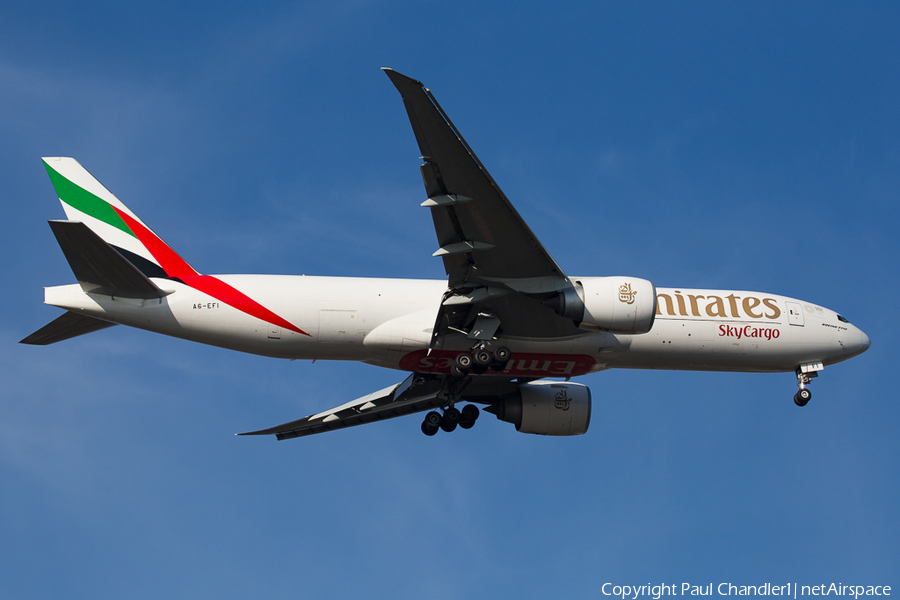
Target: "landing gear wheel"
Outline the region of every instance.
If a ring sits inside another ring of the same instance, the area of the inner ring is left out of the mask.
[[[511,356],[511,352],[509,348],[502,345],[493,352],[492,363],[490,368],[495,371],[503,371],[509,361]]]
[[[462,370],[458,365],[452,364],[450,367],[450,372],[453,377],[461,379],[467,375],[467,372]]]
[[[493,357],[491,352],[486,349],[481,349],[476,351],[474,355],[474,362],[476,366],[484,368],[490,366],[493,361]]]
[[[811,391],[805,388],[803,388],[796,393],[794,397],[794,401],[796,405],[802,407],[806,405],[811,398]]]
[[[449,408],[444,411],[444,414],[440,421],[440,428],[449,433],[456,429],[461,417],[461,414],[459,410],[455,408]]]
[[[428,436],[431,436],[435,435],[440,427],[442,420],[442,416],[437,411],[432,411],[427,413],[421,427],[424,434]]]
[[[511,350],[507,347],[503,346],[496,349],[493,354],[493,359],[496,364],[501,365],[505,365],[509,360],[511,356]]]
[[[460,352],[455,359],[455,363],[462,371],[467,372],[470,370],[473,364],[473,358],[471,354],[467,352]]]
[[[465,429],[469,429],[473,427],[480,413],[478,407],[473,404],[468,404],[461,410],[461,418],[459,422],[459,426]]]
[[[793,398],[796,405],[801,407],[806,405],[811,398],[811,392],[807,387],[811,382],[812,378],[818,377],[818,371],[823,368],[822,363],[810,363],[799,366],[796,370],[797,384],[799,389]]]

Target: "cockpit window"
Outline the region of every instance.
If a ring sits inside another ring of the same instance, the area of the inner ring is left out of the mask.
[[[839,314],[838,313],[837,318],[840,322],[847,323],[849,324],[849,321],[845,318]]]

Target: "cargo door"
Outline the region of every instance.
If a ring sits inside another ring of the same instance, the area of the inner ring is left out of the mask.
[[[358,320],[358,315],[356,310],[340,310],[324,309],[320,311],[319,328],[319,342],[328,343],[344,343],[353,342],[356,335]]]

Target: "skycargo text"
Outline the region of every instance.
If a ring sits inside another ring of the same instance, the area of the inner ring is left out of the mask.
[[[814,596],[838,596],[853,597],[855,600],[863,596],[891,596],[891,586],[875,585],[845,585],[841,583],[825,583],[817,585],[802,585],[794,583],[788,583],[781,585],[767,583],[759,585],[740,585],[727,583],[694,585],[690,583],[668,584],[621,585],[610,583],[604,583],[601,589],[602,595],[617,597],[623,600],[637,600],[643,597],[659,600],[665,596],[779,596],[791,598]]]

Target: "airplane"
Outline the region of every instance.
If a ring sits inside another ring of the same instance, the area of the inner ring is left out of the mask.
[[[442,259],[447,278],[439,280],[258,275],[206,275],[194,269],[73,158],[42,159],[68,219],[48,221],[78,283],[45,288],[45,303],[67,310],[63,315],[21,341],[26,344],[50,344],[120,324],[219,347],[276,358],[358,361],[409,373],[402,382],[302,419],[237,435],[274,435],[279,441],[427,411],[420,429],[427,435],[473,427],[482,408],[524,433],[561,436],[586,434],[591,418],[591,390],[570,378],[614,368],[752,372],[795,372],[798,389],[793,399],[799,407],[810,402],[809,383],[826,367],[860,354],[870,347],[870,338],[840,314],[810,302],[764,292],[657,287],[648,280],[631,276],[576,277],[565,274],[515,209],[423,83],[386,67],[384,71],[402,97],[421,155],[420,170],[438,242],[434,256]]]

